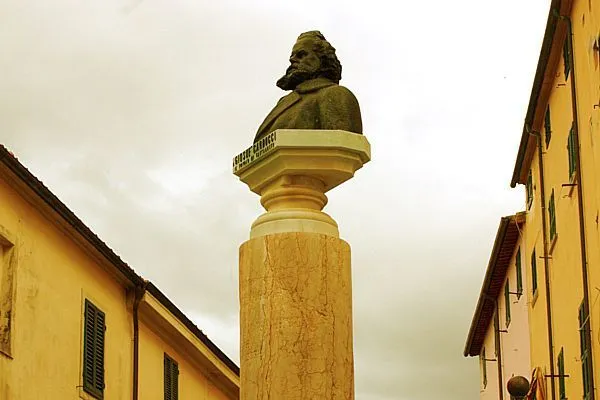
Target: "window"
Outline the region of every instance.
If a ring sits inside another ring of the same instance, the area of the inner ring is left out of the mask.
[[[575,139],[575,135],[574,124],[572,124],[568,137],[567,148],[568,152],[569,170],[569,178],[572,179],[576,171],[577,161],[577,144]]]
[[[176,362],[166,354],[164,354],[164,400],[178,400],[178,377],[179,373],[178,366],[177,362]]]
[[[551,140],[551,132],[552,134],[551,125],[551,121],[550,106],[548,105],[546,110],[544,123],[545,133],[545,138],[546,148],[548,148]]]
[[[570,43],[568,33],[563,46],[563,56],[564,68],[565,80],[567,80],[569,75],[570,69]]]
[[[526,185],[527,203],[527,209],[531,208],[530,207],[533,202],[533,183],[532,172],[530,169]]]
[[[554,190],[552,190],[552,191],[549,203],[549,208],[550,230],[550,240],[552,241],[555,239],[556,235],[556,222],[555,205],[555,201]]]
[[[10,357],[13,357],[12,348],[12,333],[14,329],[14,313],[13,307],[15,299],[15,275],[18,257],[16,253],[17,251],[14,238],[0,225],[0,353]]]
[[[481,373],[482,379],[483,388],[486,388],[487,384],[487,373],[486,360],[486,356],[485,347],[483,347],[480,356]]]
[[[88,300],[86,298],[85,303],[84,341],[83,348],[84,355],[83,358],[83,387],[86,392],[99,399],[103,399],[104,387],[104,355],[105,333],[106,328],[105,321],[105,313],[100,310]]]
[[[579,316],[580,346],[582,370],[583,395],[583,399],[586,400],[590,398],[592,390],[592,376],[591,353],[589,335],[590,326],[589,319],[589,314],[585,305],[586,304],[582,302],[579,309]]]
[[[532,285],[532,292],[534,295],[537,291],[537,265],[536,252],[535,247],[532,252],[531,259],[531,265]]]
[[[500,344],[499,335],[494,335],[494,343],[495,357],[497,358],[500,353]],[[499,311],[495,310],[497,311],[494,314],[494,332],[499,332],[500,328],[499,327],[499,319],[497,314],[495,314]]]
[[[507,328],[510,324],[511,319],[510,300],[510,293],[509,280],[507,279],[505,286],[504,294],[505,300],[505,316],[506,326]]]
[[[516,267],[517,295],[518,300],[522,294],[523,290],[522,274],[521,265],[521,254],[520,247],[517,252],[515,262]]]
[[[558,372],[559,394],[559,399],[561,400],[565,400],[567,399],[566,394],[565,379],[564,360],[564,352],[562,346],[559,354],[557,364],[558,368]]]

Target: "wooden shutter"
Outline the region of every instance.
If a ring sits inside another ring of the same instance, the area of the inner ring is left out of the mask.
[[[510,293],[509,280],[507,279],[505,286],[504,296],[505,298],[505,318],[506,326],[507,328],[510,324],[511,320],[510,299]]]
[[[552,188],[552,191],[549,203],[550,235],[550,240],[552,241],[556,235],[556,221],[555,204],[554,191]]]
[[[537,265],[536,252],[535,247],[532,252],[531,259],[531,265],[532,285],[532,293],[535,294],[537,290]]]
[[[521,264],[521,255],[520,246],[517,252],[516,257],[515,263],[516,267],[517,294],[517,298],[521,298],[520,297],[523,291],[522,273]]]
[[[551,127],[551,121],[550,106],[548,105],[546,110],[545,117],[544,128],[545,126],[545,136],[546,148],[548,148],[551,140],[551,132],[552,134]]]
[[[104,355],[105,333],[106,326],[105,323],[105,313],[100,310],[87,299],[85,300],[84,323],[84,341],[83,345],[84,349],[83,364],[83,386],[85,391],[97,398],[102,399],[105,385],[104,382]]]
[[[565,400],[567,399],[566,394],[565,375],[564,364],[564,352],[562,347],[561,349],[558,358],[557,364],[558,368],[559,392],[559,399],[561,400]]]
[[[569,172],[569,178],[571,179],[576,171],[577,155],[577,144],[575,140],[574,122],[573,123],[568,136],[567,148],[568,150]]]
[[[591,381],[592,383],[592,370],[590,348],[590,344],[588,340],[588,336],[590,327],[589,322],[589,314],[584,302],[582,302],[579,309],[580,341],[580,351],[582,370],[583,399],[589,399],[591,394],[592,388]]]
[[[564,43],[563,48],[563,59],[564,67],[565,81],[568,79],[570,70],[570,54],[571,50],[570,45],[570,37],[567,36]],[[571,34],[568,31],[567,35]]]
[[[178,364],[171,358],[166,354],[164,356],[164,400],[178,400],[178,374],[179,376]]]

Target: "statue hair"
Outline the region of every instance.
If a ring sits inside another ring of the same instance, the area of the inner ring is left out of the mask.
[[[328,42],[320,31],[309,31],[301,34],[298,38],[298,40],[305,38],[309,38],[313,40],[314,44],[314,50],[319,56],[321,63],[321,69],[319,75],[328,79],[338,84],[341,79],[342,66],[336,55],[334,47]]]

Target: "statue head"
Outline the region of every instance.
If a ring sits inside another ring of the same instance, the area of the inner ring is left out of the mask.
[[[310,31],[301,34],[294,45],[290,59],[290,65],[286,71],[285,75],[277,81],[277,86],[284,90],[293,90],[296,86],[304,81],[320,77],[326,78],[336,83],[340,81],[342,67],[335,53],[335,49],[325,38],[319,31]]]

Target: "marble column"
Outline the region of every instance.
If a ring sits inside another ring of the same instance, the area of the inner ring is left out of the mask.
[[[337,222],[321,211],[327,202],[326,192],[352,177],[355,171],[370,160],[370,145],[364,136],[344,131],[280,130],[272,133],[234,159],[234,173],[254,192],[261,196],[261,202],[267,212],[259,217],[252,226],[250,237],[240,248],[240,256],[241,400],[265,400],[354,399],[350,246],[339,237]]]

